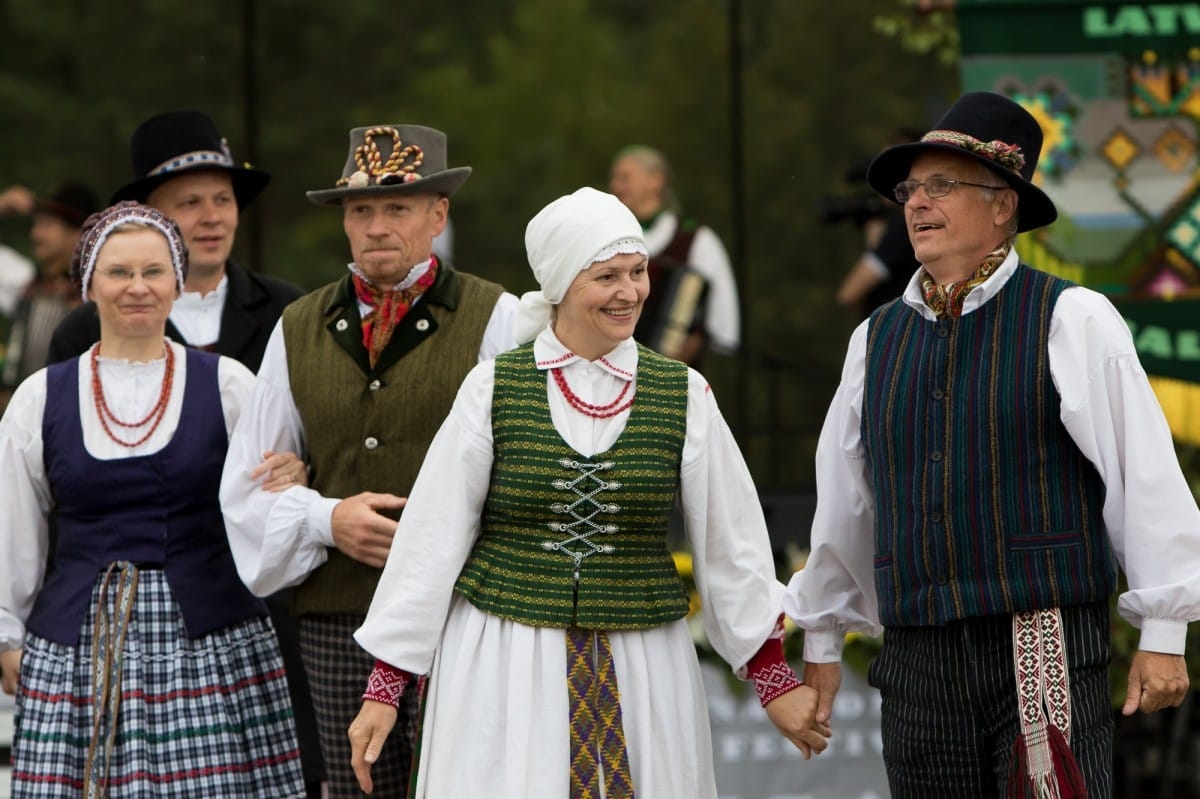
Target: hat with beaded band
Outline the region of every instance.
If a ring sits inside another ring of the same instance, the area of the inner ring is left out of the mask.
[[[425,194],[451,196],[472,173],[471,167],[447,168],[447,137],[442,131],[419,125],[390,124],[355,128],[350,131],[349,154],[341,175],[332,188],[306,192],[309,201],[319,205],[341,205],[342,198]]]
[[[955,152],[987,166],[1018,195],[1019,233],[1052,224],[1058,216],[1052,200],[1032,181],[1043,142],[1043,134],[1039,122],[1019,104],[1000,94],[980,91],[963,94],[930,131],[917,142],[901,144],[886,149],[872,161],[867,174],[868,183],[880,194],[893,201],[895,186],[908,178],[910,168],[920,154],[930,151]]]
[[[174,110],[155,115],[140,124],[131,136],[131,154],[134,178],[116,190],[110,200],[110,205],[125,200],[145,202],[152,191],[164,182],[190,172],[215,170],[229,173],[239,209],[243,209],[258,196],[270,181],[269,173],[246,164],[238,165],[234,160],[227,142],[219,133],[214,122],[206,113],[194,110]]]

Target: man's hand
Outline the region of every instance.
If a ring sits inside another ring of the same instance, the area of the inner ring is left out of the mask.
[[[826,663],[814,663],[806,662],[803,678],[804,684],[813,688],[817,691],[817,707],[815,717],[815,721],[820,724],[829,725],[832,717],[834,700],[840,688],[842,679],[840,662]]]
[[[398,712],[396,708],[388,704],[371,700],[364,700],[360,711],[348,730],[352,748],[351,764],[359,784],[364,793],[369,794],[373,792],[373,782],[370,775],[371,765],[377,761],[385,741],[396,723]]]
[[[17,649],[0,652],[0,681],[4,693],[14,696],[17,692],[20,661],[22,653],[22,649]]]
[[[255,480],[262,480],[262,488],[270,492],[280,492],[295,485],[308,486],[307,465],[295,454],[290,452],[278,453],[268,451],[263,454],[264,461],[250,472],[250,479]]]
[[[815,718],[818,706],[818,691],[807,685],[801,685],[769,702],[765,707],[768,717],[781,733],[799,749],[807,760],[814,754],[819,754],[827,748],[832,729],[828,724],[817,722]]]
[[[1127,695],[1121,714],[1128,716],[1139,710],[1144,713],[1151,713],[1169,706],[1178,707],[1182,702],[1189,687],[1189,679],[1185,659],[1181,656],[1138,650],[1129,669]]]
[[[340,501],[334,508],[331,521],[333,538],[337,549],[355,560],[376,568],[381,568],[385,565],[398,522],[379,513],[378,510],[396,510],[404,507],[407,499],[390,494],[363,492]]]

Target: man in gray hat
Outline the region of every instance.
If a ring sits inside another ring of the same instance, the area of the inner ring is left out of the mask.
[[[431,439],[448,412],[460,383],[473,366],[515,346],[512,325],[518,301],[498,285],[457,271],[432,255],[433,238],[445,227],[450,197],[470,175],[470,167],[448,168],[444,133],[417,125],[386,125],[351,130],[349,159],[334,187],[307,193],[314,204],[340,206],[353,260],[346,275],[289,306],[270,338],[251,405],[232,437],[220,495],[235,559],[245,584],[261,595],[294,584],[303,655],[310,676],[332,797],[361,796],[351,766],[347,729],[357,713],[373,660],[353,640],[352,633],[361,625],[389,551],[397,518]],[[416,691],[412,700],[402,708],[399,728],[409,730],[389,743],[375,767],[377,796],[405,796],[416,722]],[[300,452],[310,466],[311,484],[269,494],[258,485],[264,452]]]

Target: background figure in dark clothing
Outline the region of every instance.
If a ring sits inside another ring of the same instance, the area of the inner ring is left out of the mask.
[[[82,223],[99,207],[91,188],[78,183],[62,182],[33,204],[30,237],[37,273],[19,300],[8,335],[3,369],[0,373],[0,410],[5,406],[12,390],[29,375],[46,365],[51,337],[56,327],[70,311],[80,304],[79,294],[71,284],[69,274],[71,258],[78,241]]]
[[[260,169],[238,165],[211,118],[199,111],[180,110],[161,113],[144,121],[131,135],[132,180],[116,190],[110,201],[137,200],[157,209],[179,223],[187,246],[190,266],[184,292],[174,303],[164,332],[176,342],[236,359],[257,373],[271,332],[284,307],[304,292],[289,282],[251,272],[231,259],[240,214],[270,182],[270,174]],[[310,796],[319,797],[324,771],[307,682],[287,591],[266,598],[283,653],[295,712],[305,777]],[[85,352],[100,336],[100,326],[94,303],[88,302],[71,313],[56,330],[50,346],[49,362],[65,360]]]
[[[853,310],[865,320],[875,308],[900,296],[920,264],[915,258],[903,210],[881,198],[865,184],[869,160],[857,165],[844,175],[847,182],[862,188],[862,192],[845,195],[826,195],[821,198],[819,216],[823,223],[830,224],[845,220],[854,221],[863,232],[864,248],[837,288],[836,302]],[[920,140],[921,131],[901,129],[892,138],[890,145]]]
[[[740,347],[740,315],[737,288],[728,255],[715,231],[683,216],[672,186],[670,166],[662,152],[642,144],[623,148],[614,157],[610,177],[610,192],[635,214],[643,230],[649,253],[650,294],[635,332],[635,339],[660,352],[697,368],[708,349],[730,354]]]

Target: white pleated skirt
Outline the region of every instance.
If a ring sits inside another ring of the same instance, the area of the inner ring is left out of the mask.
[[[422,733],[416,799],[477,796],[501,799],[570,798],[570,749],[566,642],[562,629],[531,627],[486,614],[456,594],[432,671]],[[638,799],[717,799],[707,704],[696,652],[685,620],[649,630],[608,632],[616,670],[633,786]]]

